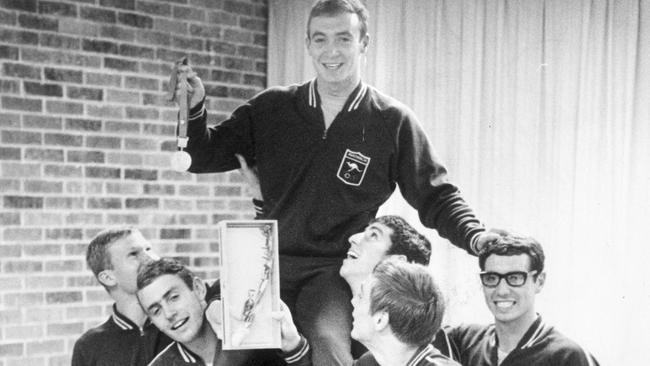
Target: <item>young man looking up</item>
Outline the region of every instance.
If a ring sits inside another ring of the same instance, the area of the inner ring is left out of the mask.
[[[136,297],[136,281],[138,266],[158,258],[151,245],[137,229],[127,227],[106,230],[98,233],[88,246],[86,258],[88,266],[94,274],[98,281],[115,301],[113,308],[113,315],[103,324],[86,332],[75,342],[71,366],[109,366],[113,365],[140,366],[147,365],[160,350],[167,346],[171,341],[149,322]]]
[[[163,332],[175,341],[157,355],[150,366],[208,366],[267,365],[256,359],[256,351],[245,350],[241,351],[222,351],[221,341],[205,317],[208,299],[218,296],[218,283],[210,288],[177,260],[166,258],[148,263],[141,268],[137,277],[138,299],[154,324]],[[311,364],[309,346],[305,338],[299,334],[287,309],[283,308],[281,320],[282,344],[283,355],[286,361],[298,366]]]
[[[480,275],[485,301],[490,311],[494,316],[494,325],[464,325],[449,329],[448,334],[455,349],[454,358],[464,365],[481,366],[597,366],[597,361],[579,345],[562,334],[553,327],[545,323],[535,309],[535,299],[544,286],[546,275],[544,268],[545,257],[541,245],[533,238],[504,233],[498,239],[488,243],[479,256]]]
[[[457,363],[439,353],[430,343],[435,333],[439,330],[444,311],[444,302],[438,287],[425,266],[409,263],[393,258],[389,258],[379,263],[373,271],[371,276],[360,285],[360,289],[353,297],[352,304],[354,308],[353,319],[352,337],[366,346],[369,351],[353,364],[357,366],[378,365],[385,366],[404,365],[408,366],[443,365],[457,365]]]
[[[393,257],[408,262],[421,264],[425,266],[429,264],[431,253],[431,244],[428,239],[418,232],[405,220],[399,216],[387,215],[374,218],[362,232],[357,233],[349,237],[350,247],[340,269],[340,274],[348,284],[353,293],[360,289],[360,284],[368,278],[377,264],[386,258]]]

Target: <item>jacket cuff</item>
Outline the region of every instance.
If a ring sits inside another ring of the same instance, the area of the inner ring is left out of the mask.
[[[253,197],[252,201],[254,208],[256,212],[256,217],[260,217],[263,215],[264,211],[264,201],[254,198]]]
[[[189,118],[190,120],[195,119],[201,116],[205,111],[205,96],[196,106],[192,107],[189,111]]]
[[[309,344],[307,340],[304,336],[300,335],[301,338],[298,346],[293,350],[289,352],[281,352],[281,355],[284,359],[287,364],[291,364],[295,363],[299,361],[308,354],[310,348]]]

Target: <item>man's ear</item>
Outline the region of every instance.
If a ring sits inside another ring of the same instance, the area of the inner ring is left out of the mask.
[[[367,34],[360,40],[362,48],[361,53],[366,53],[367,51],[370,39],[370,36]]]
[[[408,262],[406,255],[400,254],[392,254],[388,256],[390,258],[405,262]]]
[[[387,312],[383,311],[379,311],[373,315],[374,325],[376,332],[380,332],[388,328],[389,326],[389,315]]]
[[[546,278],[546,272],[542,272],[537,276],[536,285],[536,293],[539,293],[542,289],[544,286]]]
[[[97,277],[98,281],[104,286],[108,288],[110,288],[116,286],[117,284],[115,277],[112,271],[113,270],[105,270],[101,272],[97,275]]]
[[[207,291],[205,283],[199,278],[198,277],[194,277],[193,282],[193,291],[196,295],[202,302],[203,300],[204,302]]]

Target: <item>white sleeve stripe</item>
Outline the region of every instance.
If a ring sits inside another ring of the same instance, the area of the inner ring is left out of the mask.
[[[308,352],[310,348],[309,343],[305,341],[300,351],[296,354],[292,356],[288,357],[285,358],[285,360],[288,364],[297,362],[298,361]]]
[[[477,255],[479,254],[477,249],[479,233],[475,234],[474,235],[470,241],[470,248],[473,253]]]
[[[199,111],[194,114],[189,116],[189,118],[190,120],[195,119],[203,115],[204,111],[206,110],[205,105],[199,110]]]

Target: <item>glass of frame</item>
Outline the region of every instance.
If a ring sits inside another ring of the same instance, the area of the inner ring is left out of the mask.
[[[220,280],[223,342],[222,346],[223,350],[269,348],[281,348],[280,321],[272,318],[272,312],[280,311],[277,220],[228,220],[218,223],[219,243],[221,262]]]

